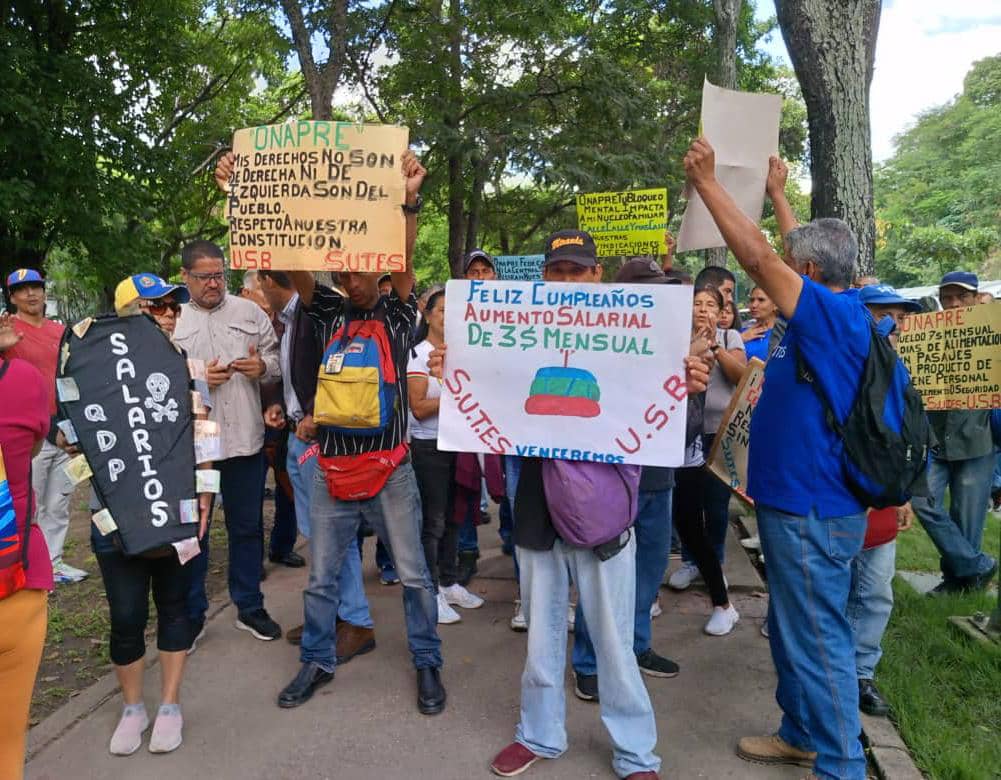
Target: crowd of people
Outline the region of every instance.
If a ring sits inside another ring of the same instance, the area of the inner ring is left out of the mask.
[[[929,412],[936,441],[928,468],[929,495],[880,511],[862,505],[845,480],[840,437],[827,416],[845,419],[858,391],[874,322],[888,335],[904,315],[923,309],[877,281],[855,286],[858,245],[847,224],[833,218],[797,225],[784,193],[787,168],[773,157],[767,184],[786,250],[780,255],[715,178],[713,149],[698,138],[685,157],[685,171],[751,281],[748,321],[742,322],[734,275],[725,268],[707,267],[694,278],[653,258],[628,259],[614,275],[615,284],[694,284],[684,466],[638,470],[636,508],[610,540],[589,548],[569,543],[554,521],[545,459],[449,452],[437,447],[439,405],[446,357],[444,286],[416,293],[412,261],[424,168],[411,152],[404,157],[407,268],[388,275],[341,273],[334,288],[318,283],[312,273],[263,270],[246,275],[239,295],[228,294],[225,252],[211,241],[195,240],[181,250],[181,286],[147,273],[123,279],[114,296],[117,316],[149,316],[189,359],[202,363],[210,397],[198,417],[219,424],[219,457],[198,467],[216,470],[229,548],[228,587],[238,628],[265,642],[284,635],[265,607],[263,558],[294,569],[308,566],[301,625],[283,632],[299,649],[300,668],[275,699],[282,709],[303,706],[343,663],[376,649],[375,629],[362,578],[362,540],[375,533],[381,582],[400,585],[419,713],[432,716],[447,707],[440,626],[485,603],[467,587],[477,571],[478,531],[498,504],[503,551],[512,556],[519,591],[510,628],[528,633],[515,738],[489,764],[495,774],[508,778],[567,751],[564,673],[569,629],[575,696],[597,704],[612,744],[612,767],[617,777],[644,780],[658,777],[657,723],[643,677],[674,678],[680,665],[652,648],[651,620],[662,613],[658,597],[674,545],[681,556],[667,584],[683,591],[702,578],[712,603],[703,631],[714,638],[728,635],[740,621],[723,572],[731,490],[704,468],[728,405],[751,358],[765,362],[766,385],[752,419],[747,492],[754,500],[770,599],[764,633],[770,644],[783,720],[775,734],[740,738],[736,752],[751,762],[807,766],[815,778],[865,778],[859,710],[885,716],[889,707],[873,681],[892,604],[896,534],[917,517],[940,551],[943,579],[933,595],[986,589],[998,565],[981,547],[988,501],[1001,502],[1001,465],[988,411]],[[0,706],[13,723],[0,734],[0,777],[20,777],[32,688],[46,634],[46,593],[88,576],[61,560],[73,487],[63,467],[78,451],[59,422],[55,376],[64,326],[45,317],[45,279],[38,270],[20,269],[6,280],[14,315],[0,319],[0,439],[25,576],[0,580]],[[142,696],[150,592],[155,604],[162,684],[148,750],[169,753],[183,743],[180,692],[186,659],[206,632],[210,502],[202,500],[198,556],[183,564],[171,550],[132,557],[94,525],[91,537],[111,615],[110,654],[122,691],[122,711],[108,748],[122,757],[139,751],[150,722]],[[568,229],[546,239],[543,280],[601,284],[604,272],[589,234]],[[370,347],[395,398],[358,400],[338,377],[355,365],[347,343]],[[976,275],[957,271],[943,277],[938,298],[946,309],[978,303]],[[464,257],[465,279],[496,280],[494,258],[478,248]],[[265,543],[263,508],[268,470],[274,474],[275,523]],[[224,189],[234,162],[230,154],[220,161],[215,178]],[[307,558],[293,549],[299,535],[309,540]],[[798,355],[807,361],[813,381],[803,382]]]

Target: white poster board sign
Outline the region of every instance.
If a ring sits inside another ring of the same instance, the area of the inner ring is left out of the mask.
[[[442,450],[677,467],[683,463],[687,400],[683,361],[690,344],[692,297],[691,286],[582,284],[451,280],[446,285],[445,334],[448,349],[441,395],[438,445]]]

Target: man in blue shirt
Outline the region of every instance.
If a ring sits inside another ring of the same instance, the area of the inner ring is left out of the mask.
[[[784,237],[789,264],[774,251],[757,226],[743,214],[716,179],[714,153],[706,139],[695,139],[685,159],[686,174],[712,215],[727,244],[749,276],[770,296],[789,326],[767,365],[764,388],[751,422],[748,489],[756,504],[762,551],[767,562],[770,597],[769,638],[778,681],[776,698],[784,714],[777,735],[740,739],[738,755],[755,763],[811,765],[816,777],[865,780],[866,764],[861,745],[854,646],[846,611],[851,579],[851,563],[862,547],[866,524],[864,508],[853,496],[842,474],[843,443],[828,424],[821,393],[842,421],[855,400],[870,342],[869,318],[852,285],[858,251],[857,241],[844,221],[822,218],[794,229]],[[767,453],[756,448],[767,441]]]

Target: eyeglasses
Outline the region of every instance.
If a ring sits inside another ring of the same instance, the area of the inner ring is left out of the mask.
[[[173,300],[158,300],[145,303],[145,309],[154,315],[159,316],[166,314],[168,310],[177,315],[181,309],[181,305],[177,302]]]
[[[208,284],[209,283],[215,283],[220,284],[224,282],[225,278],[225,273],[214,273],[206,274],[190,272],[189,271],[188,276],[202,283]]]

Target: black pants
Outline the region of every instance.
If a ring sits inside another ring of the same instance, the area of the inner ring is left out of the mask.
[[[673,505],[674,513],[674,526],[682,542],[689,550],[709,590],[713,606],[723,606],[729,601],[721,567],[709,538],[704,507],[704,493],[707,487],[705,480],[710,479],[702,466],[676,469]]]
[[[157,646],[160,651],[173,652],[188,650],[191,645],[191,632],[186,606],[189,584],[189,578],[172,549],[170,554],[158,558],[128,557],[119,551],[98,553],[96,557],[100,568],[110,609],[111,626],[110,637],[110,656],[113,663],[120,666],[127,665],[143,658],[146,649],[144,635],[149,615],[149,595],[151,587],[157,614]]]
[[[455,453],[438,451],[435,440],[414,438],[411,442],[412,457],[423,509],[422,542],[429,571],[435,587],[452,585],[456,582],[457,551],[459,527],[451,521],[452,499],[452,487],[454,483]]]

